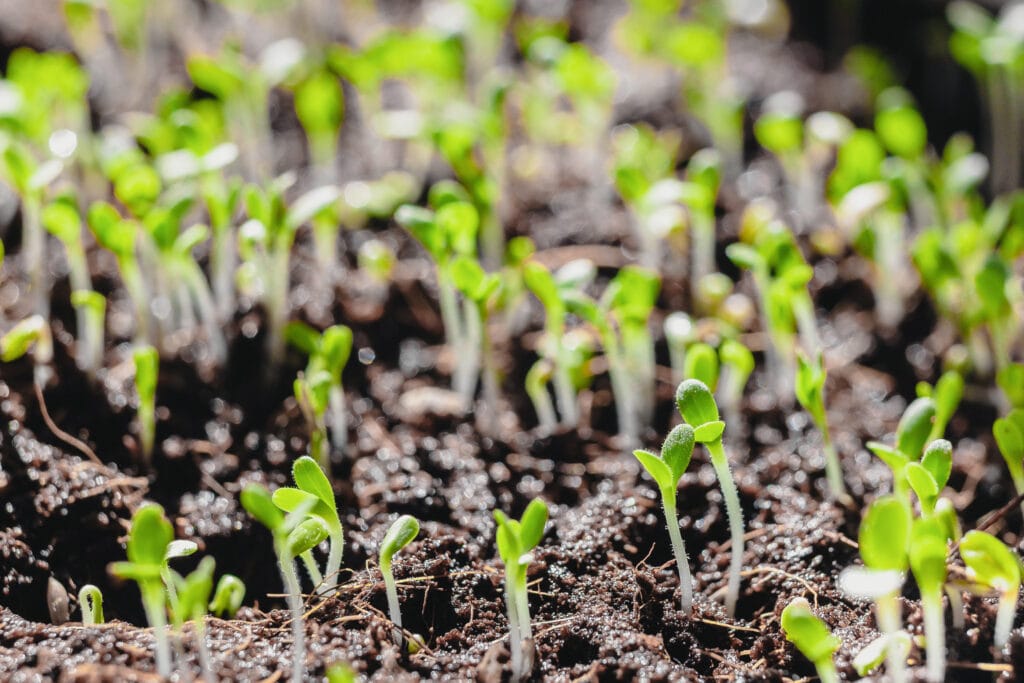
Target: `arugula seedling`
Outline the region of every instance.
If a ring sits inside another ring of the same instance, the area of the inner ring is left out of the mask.
[[[294,395],[309,428],[309,453],[323,470],[330,472],[331,466],[325,417],[328,406],[331,377],[326,371],[316,371],[310,377],[301,372],[293,383]]]
[[[295,568],[294,559],[315,547],[329,535],[329,530],[321,519],[306,517],[321,502],[314,496],[307,496],[286,516],[276,505],[269,491],[261,485],[249,483],[240,495],[240,501],[244,509],[272,533],[279,569],[286,592],[291,616],[293,650],[292,681],[298,683],[304,680],[305,670],[305,629],[303,619],[303,600],[298,575]]]
[[[1014,408],[1004,417],[995,420],[992,430],[997,445],[1005,461],[1015,487],[1018,493],[1024,493],[1024,409]]]
[[[139,428],[139,452],[142,462],[148,469],[151,465],[156,431],[156,392],[158,380],[159,362],[159,353],[153,346],[139,346],[133,352],[133,360],[135,367],[135,384],[138,402],[137,413]]]
[[[144,504],[133,516],[127,546],[128,561],[111,563],[110,572],[119,578],[134,580],[139,586],[147,619],[153,631],[156,644],[156,661],[158,673],[164,677],[171,677],[171,656],[168,639],[165,590],[161,576],[165,565],[166,551],[173,539],[173,528],[164,514],[163,508],[155,504]]]
[[[836,502],[848,499],[845,487],[841,463],[831,437],[825,404],[824,393],[826,373],[821,354],[810,360],[802,353],[797,353],[798,367],[795,385],[795,393],[798,400],[811,417],[821,435],[826,465],[826,475],[831,496]]]
[[[920,592],[924,618],[927,667],[927,679],[933,683],[942,683],[945,679],[946,658],[945,637],[945,626],[943,614],[943,594],[946,578],[947,533],[939,519],[925,517],[914,521],[911,531],[909,550],[909,563]]]
[[[948,424],[955,412],[963,396],[964,382],[963,376],[957,370],[948,370],[942,374],[933,388],[925,382],[920,382],[917,387],[917,396],[922,397],[931,397],[935,403],[935,414],[931,431],[928,437],[928,442],[943,438]]]
[[[402,515],[390,526],[381,543],[379,551],[379,564],[385,584],[389,614],[392,621],[396,627],[394,634],[397,642],[400,646],[404,640],[401,633],[402,623],[401,612],[396,585],[392,571],[392,560],[397,553],[415,539],[419,533],[420,527],[419,523],[414,517],[407,515]]]
[[[801,653],[814,664],[821,683],[838,683],[839,679],[833,660],[834,655],[841,645],[840,639],[830,632],[827,625],[812,612],[810,604],[803,598],[797,598],[790,602],[783,610],[781,618],[781,626],[788,641],[794,644]]]
[[[87,222],[98,243],[113,254],[117,262],[122,281],[135,309],[136,321],[136,341],[153,340],[151,334],[150,293],[140,268],[136,250],[137,226],[132,222],[123,218],[113,206],[105,202],[94,202],[90,207],[87,214]]]
[[[906,502],[898,496],[890,495],[876,499],[869,507],[861,523],[859,535],[859,548],[864,567],[847,567],[840,576],[838,583],[841,590],[851,596],[874,601],[878,626],[885,640],[888,676],[894,681],[901,682],[905,680],[906,659],[898,645],[901,630],[901,617],[898,596],[904,581],[904,574],[909,564],[908,556],[912,524],[911,511]]]
[[[994,644],[998,650],[1007,644],[1012,630],[1021,580],[1021,565],[1019,557],[996,537],[982,531],[972,530],[962,537],[959,547],[960,553],[967,567],[969,577],[977,583],[997,591],[999,595],[999,602],[994,633]]]
[[[296,488],[284,487],[277,489],[273,495],[273,503],[286,512],[293,513],[308,506],[307,514],[322,521],[328,530],[329,544],[328,560],[325,569],[323,586],[326,591],[332,591],[337,584],[344,547],[344,535],[331,483],[319,466],[310,456],[302,456],[294,463],[292,473]]]
[[[344,451],[348,443],[347,411],[342,380],[342,373],[350,357],[353,341],[352,330],[344,325],[333,325],[320,333],[305,323],[293,322],[286,326],[285,335],[290,343],[308,355],[308,362],[305,370],[306,386],[315,399],[321,383],[327,383],[326,407],[320,414],[321,418],[326,417],[327,424],[330,428],[331,444],[336,449]],[[326,459],[318,459],[327,472]],[[319,379],[322,373],[326,373],[326,378]],[[296,384],[296,396],[300,395]]]
[[[745,388],[755,367],[755,360],[751,351],[741,342],[735,339],[727,338],[721,342],[718,353],[721,364],[721,368],[717,390],[719,402],[728,425],[732,425],[735,430],[741,423],[741,404]]]
[[[909,485],[906,474],[907,465],[918,461],[932,429],[932,423],[936,413],[936,402],[930,397],[919,397],[909,404],[897,426],[895,446],[891,446],[875,441],[869,441],[866,445],[868,449],[888,465],[893,474],[893,489],[896,494],[909,501]]]
[[[214,558],[207,556],[202,559],[196,569],[184,578],[176,573],[171,574],[172,582],[175,586],[175,598],[172,602],[172,618],[175,631],[181,634],[185,621],[194,622],[194,637],[199,655],[200,669],[200,677],[206,681],[213,681],[212,662],[206,638],[206,619],[209,600],[213,589],[213,577],[215,566]]]
[[[82,614],[82,623],[86,625],[97,625],[105,623],[103,607],[103,597],[99,588],[92,584],[86,584],[79,590],[78,599]]]
[[[35,384],[42,389],[50,377],[51,371],[49,366],[53,359],[53,343],[50,327],[45,318],[39,315],[32,315],[18,322],[0,338],[0,362],[11,362],[20,358],[31,350],[34,364],[33,377]]]
[[[726,609],[730,619],[734,614],[739,592],[744,544],[744,531],[742,513],[738,491],[733,479],[722,441],[725,423],[720,420],[718,408],[712,393],[704,383],[694,379],[687,379],[677,387],[676,398],[677,407],[685,422],[693,427],[696,442],[704,445],[708,452],[722,492],[730,528],[731,554],[726,601]]]
[[[244,600],[246,591],[245,585],[240,578],[231,574],[223,574],[219,580],[214,591],[213,597],[208,606],[211,613],[219,617],[226,617],[233,620]]]
[[[174,578],[174,574],[170,567],[170,560],[178,558],[192,556],[198,549],[197,544],[191,541],[185,540],[174,540],[169,544],[165,553],[164,563],[161,572],[161,578],[164,583],[172,610],[176,609],[176,604],[178,600],[177,591],[177,585]]]
[[[694,430],[689,424],[681,424],[674,428],[664,442],[659,455],[643,450],[634,450],[634,455],[658,486],[679,575],[681,594],[681,609],[685,616],[692,612],[693,594],[693,582],[684,543],[680,531],[677,513],[677,491],[679,483],[690,462],[695,442]]]
[[[943,439],[932,441],[927,447],[919,463],[914,461],[905,464],[904,475],[908,483],[917,495],[921,505],[923,516],[928,517],[933,516],[938,498],[950,475],[952,466],[952,447],[951,443]]]
[[[489,433],[496,434],[498,429],[499,409],[498,403],[499,385],[498,370],[489,331],[489,324],[492,301],[496,296],[502,284],[500,274],[487,274],[476,260],[467,256],[458,256],[451,262],[451,271],[453,283],[466,299],[475,306],[476,312],[474,327],[479,329],[480,349],[479,353],[482,360],[482,379],[484,403],[487,409]]]
[[[532,558],[531,551],[536,548],[543,536],[549,509],[541,499],[534,499],[527,507],[519,521],[511,519],[498,509],[493,512],[497,524],[496,541],[499,554],[505,565],[505,589],[509,623],[509,646],[511,657],[512,681],[521,681],[528,678],[533,668],[533,641],[529,610],[527,582],[527,571]]]

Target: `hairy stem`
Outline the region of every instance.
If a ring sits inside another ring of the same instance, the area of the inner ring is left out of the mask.
[[[292,679],[293,683],[299,683],[304,680],[305,670],[305,632],[303,618],[303,601],[298,577],[293,560],[287,557],[287,554],[282,547],[279,551],[279,568],[287,595],[287,601],[291,614],[293,645]]]
[[[675,490],[667,491],[662,491],[663,507],[679,575],[681,591],[681,608],[684,614],[688,616],[692,612],[693,596],[693,582],[684,543],[681,534],[677,516],[676,504],[674,499],[676,495]]]
[[[741,505],[737,488],[733,479],[727,458],[720,439],[706,445],[711,457],[711,462],[720,484],[729,521],[731,540],[731,554],[726,603],[726,610],[731,619],[734,615],[739,593],[742,559],[744,548],[744,531]]]

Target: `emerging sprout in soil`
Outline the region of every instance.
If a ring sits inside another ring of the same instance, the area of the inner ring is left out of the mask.
[[[548,508],[542,500],[534,499],[527,507],[519,521],[509,519],[500,509],[493,512],[497,523],[497,545],[499,554],[505,565],[505,589],[508,612],[512,678],[515,682],[528,679],[533,667],[533,639],[530,621],[527,585],[527,571],[532,558],[531,552],[539,543],[543,535],[548,516]]]
[[[905,668],[906,658],[898,643],[901,631],[901,616],[898,598],[908,564],[908,552],[911,534],[911,511],[906,502],[898,496],[890,495],[878,499],[871,504],[862,520],[859,536],[859,549],[865,567],[850,567],[843,571],[838,582],[842,591],[854,597],[874,600],[877,623],[886,643],[887,673],[894,682],[901,683],[905,680]]]
[[[307,456],[302,456],[294,463],[292,473],[297,488],[281,487],[273,493],[273,501],[280,509],[293,514],[301,510],[305,510],[304,514],[319,519],[328,531],[329,549],[323,584],[325,591],[332,591],[337,584],[344,546],[343,531],[331,483],[315,461]]]
[[[937,501],[942,488],[946,485],[952,469],[952,443],[943,439],[938,439],[929,444],[920,462],[908,462],[904,469],[904,474],[910,486],[918,497],[920,502],[923,516],[929,517],[934,514]]]
[[[1000,595],[994,634],[994,643],[997,650],[1006,645],[1009,639],[1013,624],[1021,581],[1021,565],[1019,557],[996,537],[981,531],[973,530],[965,534],[960,543],[960,553],[967,567],[969,577],[978,584],[994,590]]]
[[[941,683],[945,678],[946,653],[945,644],[945,625],[943,613],[943,593],[947,575],[946,562],[947,546],[945,529],[938,519],[925,517],[916,520],[912,526],[909,550],[909,560],[911,569],[920,592],[924,619],[927,666],[927,679],[933,683]]]
[[[173,609],[178,599],[177,592],[177,584],[174,577],[174,573],[170,567],[170,561],[174,559],[191,556],[197,552],[198,548],[197,544],[191,541],[185,540],[174,540],[169,544],[165,553],[164,563],[161,572],[161,577],[164,583],[168,595],[169,601]]]
[[[320,501],[312,496],[306,497],[286,517],[276,505],[269,491],[261,485],[249,484],[241,493],[240,500],[242,505],[250,515],[270,530],[274,540],[274,547],[291,614],[293,649],[292,681],[298,683],[304,679],[305,669],[305,629],[303,619],[303,602],[300,585],[294,562],[295,558],[310,550],[328,537],[329,531],[320,519],[306,517]]]
[[[244,601],[246,590],[244,582],[236,576],[231,574],[224,574],[220,578],[214,591],[213,597],[208,607],[211,613],[219,617],[226,617],[232,620]]]
[[[86,625],[96,625],[105,623],[102,594],[99,588],[92,584],[86,584],[80,590],[78,595],[79,603],[82,614],[82,623]]]
[[[480,329],[479,338],[481,346],[479,353],[482,360],[482,380],[484,404],[487,412],[488,433],[496,434],[499,415],[498,397],[499,389],[498,369],[488,328],[494,298],[501,286],[501,279],[499,275],[486,273],[476,259],[466,256],[460,256],[452,261],[451,270],[453,283],[463,295],[476,308],[476,316]]]
[[[1018,494],[1024,493],[1024,409],[1015,408],[1004,417],[995,420],[992,430],[997,445],[1005,461],[1013,482]]]
[[[812,613],[810,604],[804,598],[797,598],[788,604],[782,612],[781,625],[786,637],[816,668],[821,683],[838,683],[839,679],[833,660],[834,655],[841,645],[840,639],[830,632],[826,624]]]
[[[172,615],[175,631],[180,634],[186,621],[194,621],[194,639],[197,645],[202,678],[207,681],[213,681],[211,658],[205,635],[205,620],[211,593],[213,588],[213,577],[215,566],[214,558],[207,556],[201,560],[196,570],[183,577],[174,572],[172,576],[176,597],[172,602]]]
[[[718,399],[727,423],[735,429],[741,424],[741,404],[745,388],[755,367],[755,360],[751,351],[740,341],[733,339],[724,339],[721,344],[718,351],[721,368],[717,390]]]
[[[909,484],[907,478],[907,465],[918,461],[932,429],[932,423],[936,413],[936,402],[931,397],[921,397],[914,400],[906,409],[897,426],[895,447],[874,441],[866,443],[868,449],[881,459],[893,472],[893,489],[895,494],[902,497],[909,502]]]
[[[286,326],[285,335],[289,342],[307,354],[308,360],[303,379],[296,380],[295,387],[296,397],[311,428],[311,453],[325,470],[330,471],[323,426],[330,426],[331,445],[338,450],[345,450],[348,440],[347,413],[342,382],[342,373],[350,357],[353,341],[352,330],[344,325],[333,325],[320,333],[305,323],[293,322]]]
[[[140,341],[153,340],[150,336],[150,294],[141,270],[136,252],[136,239],[140,229],[132,222],[124,219],[113,206],[105,202],[95,202],[90,206],[87,216],[87,222],[98,243],[113,254],[117,262],[122,281],[135,309],[136,339]]]
[[[693,584],[688,559],[678,523],[676,498],[679,481],[690,463],[695,442],[694,431],[689,424],[680,424],[672,430],[662,446],[660,456],[644,450],[635,450],[634,455],[658,486],[660,494],[679,575],[681,592],[681,609],[686,616],[692,612],[693,592]]]
[[[161,676],[169,677],[171,673],[171,656],[167,632],[167,617],[165,609],[165,593],[162,575],[165,564],[166,552],[173,539],[173,528],[164,514],[163,508],[155,504],[147,504],[139,508],[133,517],[127,545],[128,561],[112,563],[109,571],[120,578],[134,580],[139,586],[147,619],[153,631],[156,644],[156,657],[157,671]]]
[[[725,608],[731,618],[734,614],[739,592],[740,576],[744,546],[744,534],[742,514],[738,491],[734,482],[722,442],[725,423],[720,420],[718,408],[712,393],[704,383],[694,379],[688,379],[679,385],[676,394],[677,407],[685,422],[693,427],[695,442],[704,444],[708,452],[722,491],[730,527],[731,545],[731,557]]]
[[[710,345],[702,342],[698,342],[692,345],[687,351],[684,367],[684,377],[698,380],[705,384],[713,392],[717,387],[719,376],[719,360],[717,351]]]
[[[826,473],[830,494],[834,500],[840,501],[846,498],[842,469],[837,452],[831,438],[824,398],[824,392],[826,373],[820,353],[811,361],[803,353],[798,353],[798,366],[795,384],[795,393],[799,402],[810,415],[815,425],[821,434],[826,464]]]
[[[102,366],[104,347],[105,330],[106,298],[94,290],[76,290],[71,293],[71,302],[81,319],[79,330],[81,344],[76,354],[79,365],[85,372],[91,376]]]
[[[392,571],[392,562],[394,555],[416,538],[420,529],[420,525],[416,519],[408,515],[401,515],[389,528],[381,544],[379,552],[379,564],[384,580],[387,597],[389,616],[396,627],[395,632],[396,642],[401,644],[403,640],[401,631],[402,620],[396,585]]]
[[[135,383],[138,401],[137,413],[139,426],[139,450],[142,461],[146,467],[150,467],[155,440],[156,406],[156,394],[159,365],[159,355],[157,349],[151,346],[139,346],[133,352],[133,357],[135,368]]]

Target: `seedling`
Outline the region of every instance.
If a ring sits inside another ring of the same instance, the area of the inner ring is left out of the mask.
[[[665,338],[668,346],[674,381],[679,382],[686,378],[685,367],[687,351],[690,345],[696,342],[698,337],[694,321],[686,312],[674,312],[666,316],[663,326]]]
[[[190,556],[197,552],[198,548],[197,544],[191,541],[183,540],[175,540],[169,544],[165,553],[164,564],[161,573],[161,577],[168,595],[168,599],[172,609],[176,609],[175,606],[178,600],[177,591],[177,586],[173,572],[170,567],[170,561],[173,559]]]
[[[840,639],[830,632],[827,625],[812,612],[810,604],[803,598],[797,598],[788,604],[782,612],[781,625],[787,639],[815,666],[821,683],[838,683],[839,679],[833,660],[834,655],[841,645]]]
[[[76,290],[71,293],[71,301],[81,319],[79,331],[81,344],[76,355],[80,368],[92,376],[102,366],[103,360],[105,329],[106,300],[104,296],[92,290]]]
[[[932,429],[932,424],[936,411],[935,401],[929,397],[921,397],[914,400],[906,409],[897,426],[895,447],[873,441],[866,443],[868,449],[885,462],[893,472],[894,492],[909,501],[909,485],[906,474],[906,465],[918,461]]]
[[[929,444],[919,462],[908,462],[904,469],[904,476],[920,501],[923,516],[928,517],[933,516],[938,498],[950,475],[952,466],[952,444],[942,438]]]
[[[218,582],[213,597],[209,605],[210,612],[219,617],[234,618],[242,604],[246,593],[246,588],[241,579],[231,574],[223,574]]]
[[[943,614],[943,594],[947,573],[946,564],[947,546],[946,541],[947,535],[940,520],[932,518],[922,518],[914,521],[911,532],[909,551],[909,563],[920,592],[924,617],[927,666],[927,679],[933,683],[940,683],[945,680],[946,653],[945,642],[945,626]]]
[[[53,343],[49,324],[41,315],[32,315],[20,321],[7,331],[0,339],[0,362],[11,362],[20,358],[31,350],[34,364],[33,376],[35,384],[41,388],[47,383],[51,372],[49,366],[53,358]]]
[[[744,540],[743,520],[738,491],[734,482],[722,442],[725,423],[720,420],[718,408],[712,393],[704,383],[694,379],[687,379],[677,387],[676,398],[677,407],[685,422],[693,427],[695,441],[704,445],[708,452],[722,491],[730,528],[731,554],[726,603],[726,611],[731,618],[734,614],[739,592]]]
[[[728,338],[722,341],[718,351],[721,368],[717,390],[718,399],[727,423],[734,428],[741,424],[741,404],[745,388],[755,367],[755,360],[751,351],[740,341]]]
[[[501,284],[501,277],[497,274],[487,274],[476,260],[467,256],[459,256],[451,262],[452,280],[456,287],[475,308],[474,326],[479,330],[478,337],[481,345],[479,353],[482,360],[482,375],[483,395],[489,423],[487,427],[489,433],[496,434],[498,428],[499,408],[498,404],[499,382],[498,371],[489,332],[490,311]]]
[[[1007,644],[1012,630],[1019,590],[1021,583],[1021,565],[1019,557],[996,537],[981,531],[973,530],[965,534],[960,543],[960,553],[967,567],[969,577],[978,584],[994,590],[999,594],[999,600],[994,635],[994,643],[997,650],[1001,649]]]
[[[136,253],[136,244],[137,226],[132,222],[124,219],[113,206],[104,202],[95,202],[90,206],[87,216],[87,222],[98,243],[113,254],[117,262],[123,283],[132,301],[136,316],[136,340],[152,340],[150,336],[150,294],[141,270]]]
[[[291,615],[293,649],[292,682],[297,683],[305,679],[305,629],[303,619],[303,601],[298,575],[295,568],[294,559],[315,547],[329,535],[329,531],[321,519],[306,517],[321,502],[314,495],[304,496],[299,504],[286,516],[276,505],[269,491],[261,485],[249,484],[241,493],[240,500],[242,505],[250,515],[270,530],[274,540],[274,547]],[[310,461],[315,469],[316,464]]]
[[[917,391],[918,397],[931,397],[935,403],[935,415],[928,441],[930,442],[944,437],[946,428],[957,408],[963,396],[964,384],[963,376],[957,370],[949,370],[942,375],[933,388],[925,382],[918,383]]]
[[[826,475],[831,496],[835,501],[841,501],[847,498],[842,470],[838,455],[831,438],[824,398],[824,392],[826,373],[820,354],[810,361],[803,353],[797,353],[798,367],[795,385],[795,393],[799,402],[810,415],[821,435],[826,465]]]
[[[162,574],[165,565],[166,551],[173,539],[173,528],[165,516],[163,508],[155,504],[145,504],[133,516],[127,547],[128,561],[110,564],[110,570],[117,578],[134,580],[139,586],[148,622],[153,630],[156,643],[156,661],[158,673],[165,678],[171,676],[171,657],[167,632],[166,600]]]
[[[392,571],[392,559],[403,548],[416,538],[420,529],[419,522],[410,515],[402,515],[390,526],[381,543],[379,554],[379,564],[384,580],[390,618],[396,627],[395,634],[396,641],[400,646],[403,642],[402,631],[402,620],[396,585]]]
[[[323,586],[326,591],[332,591],[337,584],[344,546],[343,531],[331,483],[315,461],[307,456],[302,456],[294,463],[292,473],[296,488],[283,487],[276,490],[273,495],[273,501],[280,509],[292,514],[307,507],[306,514],[323,522],[330,541]]]
[[[911,511],[906,502],[897,496],[885,496],[874,501],[868,509],[862,521],[859,536],[859,550],[865,567],[849,567],[839,577],[839,587],[846,593],[855,597],[874,600],[878,626],[886,641],[887,673],[892,680],[901,683],[905,680],[905,668],[906,658],[896,645],[901,631],[901,617],[898,596],[904,581],[904,574],[909,564],[908,553],[911,535]]]
[[[97,625],[105,623],[102,594],[99,588],[92,584],[86,584],[80,590],[78,596],[79,603],[82,614],[82,622],[86,625]]]
[[[324,471],[330,472],[331,466],[325,417],[328,407],[331,376],[325,371],[317,371],[308,376],[301,372],[293,383],[294,395],[309,428],[309,453]]]
[[[297,379],[295,387],[296,396],[305,414],[308,408],[310,412],[306,416],[313,432],[318,420],[330,427],[331,445],[342,452],[347,446],[348,440],[347,411],[342,380],[342,374],[350,356],[353,342],[352,330],[344,325],[334,325],[319,333],[310,326],[300,322],[292,322],[285,327],[285,335],[289,342],[307,354],[308,359],[301,393]],[[311,437],[311,453],[320,453],[322,457],[316,458],[328,472],[326,453],[321,449],[314,450]],[[317,402],[322,398],[316,393],[324,390],[327,394],[324,406]],[[303,403],[307,395],[310,400]]]
[[[519,521],[509,519],[501,510],[495,510],[494,515],[497,525],[496,541],[499,554],[505,565],[505,589],[509,623],[509,646],[511,657],[512,681],[522,681],[528,678],[532,669],[534,647],[530,619],[527,586],[527,570],[532,558],[531,552],[539,543],[543,536],[549,510],[542,500],[534,499],[527,507]]]
[[[695,441],[694,430],[689,424],[682,424],[674,428],[664,442],[659,455],[643,450],[634,450],[634,455],[658,486],[679,575],[681,594],[681,609],[686,616],[692,612],[693,594],[693,582],[683,539],[681,535],[678,521],[676,500],[678,485],[691,459]]]
[[[139,429],[139,451],[142,462],[148,469],[151,465],[156,429],[156,392],[158,379],[159,361],[158,351],[153,346],[139,346],[133,352],[133,359],[135,367],[135,383],[138,402],[137,414]]]
[[[1006,399],[1013,408],[1024,408],[1024,364],[1018,363],[1012,363],[999,370],[997,374],[997,384],[1003,393]]]
[[[690,346],[687,352],[684,367],[684,376],[701,381],[713,391],[717,388],[719,377],[719,360],[717,351],[710,345],[702,342],[698,342]]]
[[[205,635],[205,621],[211,593],[213,589],[213,577],[215,565],[214,557],[203,557],[196,569],[184,578],[176,573],[172,574],[172,579],[176,589],[176,597],[172,603],[172,615],[175,632],[181,633],[185,622],[191,620],[194,624],[194,638],[197,644],[202,679],[209,681],[213,680],[211,657]]]

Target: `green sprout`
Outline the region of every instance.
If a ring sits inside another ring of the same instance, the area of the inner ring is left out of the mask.
[[[925,382],[918,383],[916,394],[920,397],[931,397],[935,403],[935,415],[928,441],[944,438],[947,425],[952,418],[962,398],[964,389],[964,378],[957,370],[950,370],[943,373],[933,388]]]
[[[296,397],[303,396],[318,401],[322,385],[326,384],[326,405],[323,410],[311,410],[311,414],[306,416],[311,425],[317,422],[308,418],[319,416],[321,423],[326,417],[326,424],[330,427],[331,443],[336,450],[344,451],[348,444],[347,410],[342,382],[342,373],[350,357],[353,341],[352,330],[344,325],[333,325],[320,333],[304,323],[292,322],[285,327],[285,336],[291,344],[307,354],[308,360],[305,371],[304,390],[300,393],[297,379],[296,384]],[[314,450],[311,442],[311,452],[325,456],[316,458],[328,472],[326,453],[321,449]],[[304,405],[303,399],[298,399],[305,415],[306,408],[321,408],[319,404]]]
[[[919,499],[923,516],[929,517],[934,514],[939,495],[949,479],[952,467],[952,443],[943,439],[939,439],[930,443],[926,448],[920,462],[911,461],[904,466],[904,475],[908,483]]]
[[[1024,364],[1018,363],[1011,363],[1000,369],[997,374],[996,380],[999,387],[1006,399],[1013,408],[1024,408]]]
[[[717,388],[719,377],[719,357],[717,351],[710,345],[702,342],[698,342],[690,346],[687,351],[683,370],[685,377],[692,378],[700,381],[713,391]]]
[[[693,428],[695,441],[704,445],[708,452],[722,491],[730,527],[731,547],[731,556],[726,599],[726,611],[731,618],[734,614],[739,592],[744,542],[744,527],[738,490],[734,482],[722,441],[725,423],[720,420],[717,404],[709,388],[699,380],[687,379],[677,387],[676,398],[677,407],[685,422]]]
[[[947,533],[939,519],[924,517],[914,521],[911,531],[909,550],[909,563],[920,592],[924,618],[928,680],[933,683],[940,683],[945,680],[946,653],[945,642],[945,624],[943,614],[943,595],[946,578]]]
[[[781,618],[781,625],[786,637],[816,668],[821,683],[838,683],[839,679],[833,660],[834,655],[841,645],[840,639],[830,632],[827,625],[812,612],[810,604],[803,598],[797,598],[790,602],[783,610]]]
[[[142,462],[148,468],[151,464],[156,432],[156,394],[159,370],[159,353],[153,346],[139,346],[133,352],[133,359],[135,367],[135,383],[138,402],[137,412],[139,428],[139,451]]]
[[[33,375],[35,384],[41,388],[46,384],[50,375],[49,365],[53,358],[53,342],[50,327],[45,318],[39,315],[32,315],[18,322],[0,338],[0,362],[11,362],[24,356],[31,350],[34,364]]]
[[[1018,494],[1024,493],[1024,409],[1014,408],[1004,417],[996,419],[992,428],[993,434],[998,447],[1005,461],[1013,482]]]
[[[136,252],[137,226],[131,221],[124,219],[113,206],[105,202],[94,202],[88,210],[87,222],[98,243],[113,254],[117,262],[122,281],[135,309],[136,322],[136,340],[151,340],[150,333],[151,325],[150,294],[141,270]]]
[[[996,537],[982,531],[972,530],[962,537],[959,548],[961,556],[966,564],[969,578],[978,584],[994,590],[999,594],[999,600],[994,635],[994,643],[997,649],[1001,649],[1007,644],[1012,630],[1021,580],[1021,565],[1019,557]]]
[[[323,470],[330,472],[331,461],[328,446],[328,438],[325,417],[328,407],[331,378],[330,374],[321,370],[308,376],[301,371],[293,383],[294,395],[310,431],[309,453]]]
[[[208,607],[211,613],[218,616],[233,619],[244,601],[246,590],[244,582],[239,578],[231,574],[225,574],[219,579]]]
[[[741,342],[735,339],[727,338],[722,341],[718,351],[721,367],[717,390],[723,414],[727,423],[735,429],[741,424],[741,404],[745,388],[755,367],[755,360],[752,352]]]
[[[175,540],[168,544],[163,565],[161,572],[161,576],[167,593],[169,602],[173,608],[178,599],[177,592],[177,584],[174,578],[174,574],[170,567],[170,561],[174,559],[191,556],[197,552],[198,548],[196,542],[185,540]]]
[[[861,523],[859,537],[859,551],[865,566],[846,568],[839,577],[839,585],[842,591],[854,597],[874,600],[877,623],[885,641],[884,648],[887,660],[887,674],[894,681],[905,681],[906,658],[898,644],[902,635],[899,593],[904,581],[904,574],[909,564],[908,553],[911,536],[912,520],[910,508],[904,500],[897,496],[890,495],[879,498],[870,505]]]
[[[331,592],[337,584],[344,547],[344,535],[331,483],[319,466],[311,457],[303,456],[294,463],[292,473],[296,488],[284,487],[277,489],[273,495],[273,503],[289,514],[309,507],[305,514],[320,520],[328,531],[329,542],[328,560],[325,568],[324,589]]]
[[[216,562],[214,558],[207,556],[202,559],[196,569],[183,578],[176,573],[172,574],[172,580],[175,586],[175,598],[172,602],[172,620],[175,632],[181,633],[185,622],[191,620],[194,624],[194,639],[197,644],[202,680],[213,681],[212,662],[205,634],[208,605],[213,588],[213,576]]]
[[[128,561],[110,564],[110,572],[119,578],[134,580],[139,586],[147,619],[153,631],[156,644],[156,661],[158,674],[165,677],[171,676],[171,656],[167,633],[166,597],[162,578],[167,548],[173,540],[173,528],[165,516],[163,508],[155,504],[145,504],[133,516],[127,546]]]
[[[71,292],[71,302],[80,317],[80,330],[81,346],[76,356],[81,368],[89,374],[94,375],[95,371],[102,366],[103,360],[105,329],[105,319],[107,302],[104,296],[92,290],[76,290]]]
[[[269,491],[261,485],[249,484],[241,491],[240,500],[243,508],[254,518],[270,530],[274,540],[274,548],[278,561],[278,566],[287,595],[287,600],[291,615],[293,651],[292,658],[292,682],[298,683],[305,678],[305,628],[303,620],[303,600],[298,575],[295,568],[294,559],[315,547],[329,535],[329,530],[321,519],[306,516],[321,502],[313,496],[306,497],[286,516],[276,505]]]
[[[665,339],[669,350],[671,366],[673,370],[673,381],[680,382],[686,378],[686,357],[688,348],[698,340],[698,335],[695,322],[687,313],[677,311],[666,316],[663,326]]]
[[[869,441],[866,446],[887,465],[893,473],[893,489],[896,494],[909,501],[909,484],[907,476],[907,465],[919,461],[932,429],[933,420],[936,414],[936,403],[931,397],[919,397],[909,404],[897,426],[895,446],[891,446],[875,441]]]
[[[99,588],[92,584],[86,584],[80,590],[78,596],[79,603],[82,613],[82,622],[86,625],[97,625],[105,623],[103,607],[103,597]]]
[[[679,483],[690,462],[695,442],[694,430],[689,424],[681,424],[674,428],[666,439],[659,455],[643,450],[634,450],[634,455],[658,486],[679,575],[681,594],[681,609],[686,616],[692,612],[693,596],[693,582],[684,543],[679,528],[677,509],[677,491]]]
[[[822,444],[825,456],[826,473],[830,494],[835,501],[842,501],[847,498],[842,469],[838,454],[831,438],[824,398],[826,371],[820,354],[812,361],[800,352],[797,357],[798,367],[795,385],[795,393],[799,402],[810,415],[822,438]]]
[[[453,283],[466,299],[476,307],[476,316],[480,329],[479,337],[481,346],[479,354],[482,360],[482,381],[484,404],[487,410],[489,423],[488,430],[492,435],[497,433],[499,414],[498,398],[499,390],[499,381],[498,370],[489,331],[490,310],[503,282],[498,274],[488,274],[474,258],[466,256],[459,256],[451,263],[451,270]]]
[[[511,519],[498,509],[494,511],[497,528],[496,540],[499,554],[505,565],[505,589],[508,612],[512,681],[521,681],[528,678],[532,669],[534,647],[530,620],[527,585],[527,571],[532,558],[531,551],[536,548],[543,536],[549,510],[542,500],[534,499],[527,507],[519,521]]]
[[[401,612],[396,585],[392,570],[392,560],[397,553],[415,539],[419,533],[420,527],[419,523],[414,517],[407,515],[402,515],[390,526],[381,543],[379,554],[379,564],[384,580],[390,618],[396,627],[395,632],[396,641],[401,644],[403,640],[401,631],[402,625]]]

